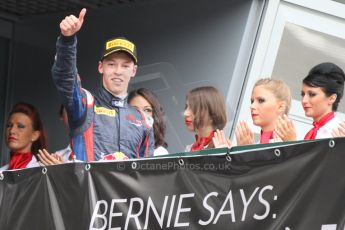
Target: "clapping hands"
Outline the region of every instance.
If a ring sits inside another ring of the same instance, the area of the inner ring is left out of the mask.
[[[214,134],[214,138],[213,136],[212,140],[215,148],[231,148],[231,142],[229,138],[226,138],[224,133],[223,130],[220,130],[218,128]]]

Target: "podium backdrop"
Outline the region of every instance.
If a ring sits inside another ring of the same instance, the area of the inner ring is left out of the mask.
[[[95,230],[106,229],[120,230],[125,229],[184,229],[281,230],[343,230],[345,225],[345,138],[304,142],[295,142],[280,144],[260,145],[232,148],[229,154],[226,149],[218,149],[189,153],[172,154],[167,157],[113,162],[75,163],[13,171],[5,171],[0,174],[0,229],[40,230],[63,229],[79,230],[91,229]]]

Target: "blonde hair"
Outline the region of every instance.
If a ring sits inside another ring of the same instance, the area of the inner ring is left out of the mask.
[[[264,79],[260,79],[255,83],[254,88],[258,86],[262,86],[266,88],[267,90],[271,91],[277,100],[285,102],[285,109],[284,113],[287,114],[288,114],[289,111],[291,106],[291,94],[289,86],[284,82],[285,81],[275,79],[267,78],[262,78]]]

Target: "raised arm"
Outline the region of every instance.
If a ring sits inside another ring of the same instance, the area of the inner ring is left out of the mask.
[[[68,16],[63,19],[60,24],[60,28],[61,34],[58,38],[56,45],[56,55],[54,64],[52,68],[52,77],[55,85],[62,101],[67,111],[70,123],[80,123],[79,121],[85,112],[85,105],[82,98],[86,96],[82,94],[82,92],[76,64],[77,56],[77,42],[76,33],[81,29],[84,19],[86,13],[86,9],[82,9],[79,14],[78,18],[73,15]]]

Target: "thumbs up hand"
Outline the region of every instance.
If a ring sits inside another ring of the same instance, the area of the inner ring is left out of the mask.
[[[67,16],[61,21],[60,26],[61,34],[64,36],[71,36],[78,32],[82,26],[86,12],[86,9],[84,8],[80,11],[78,19],[77,17],[73,15]]]

